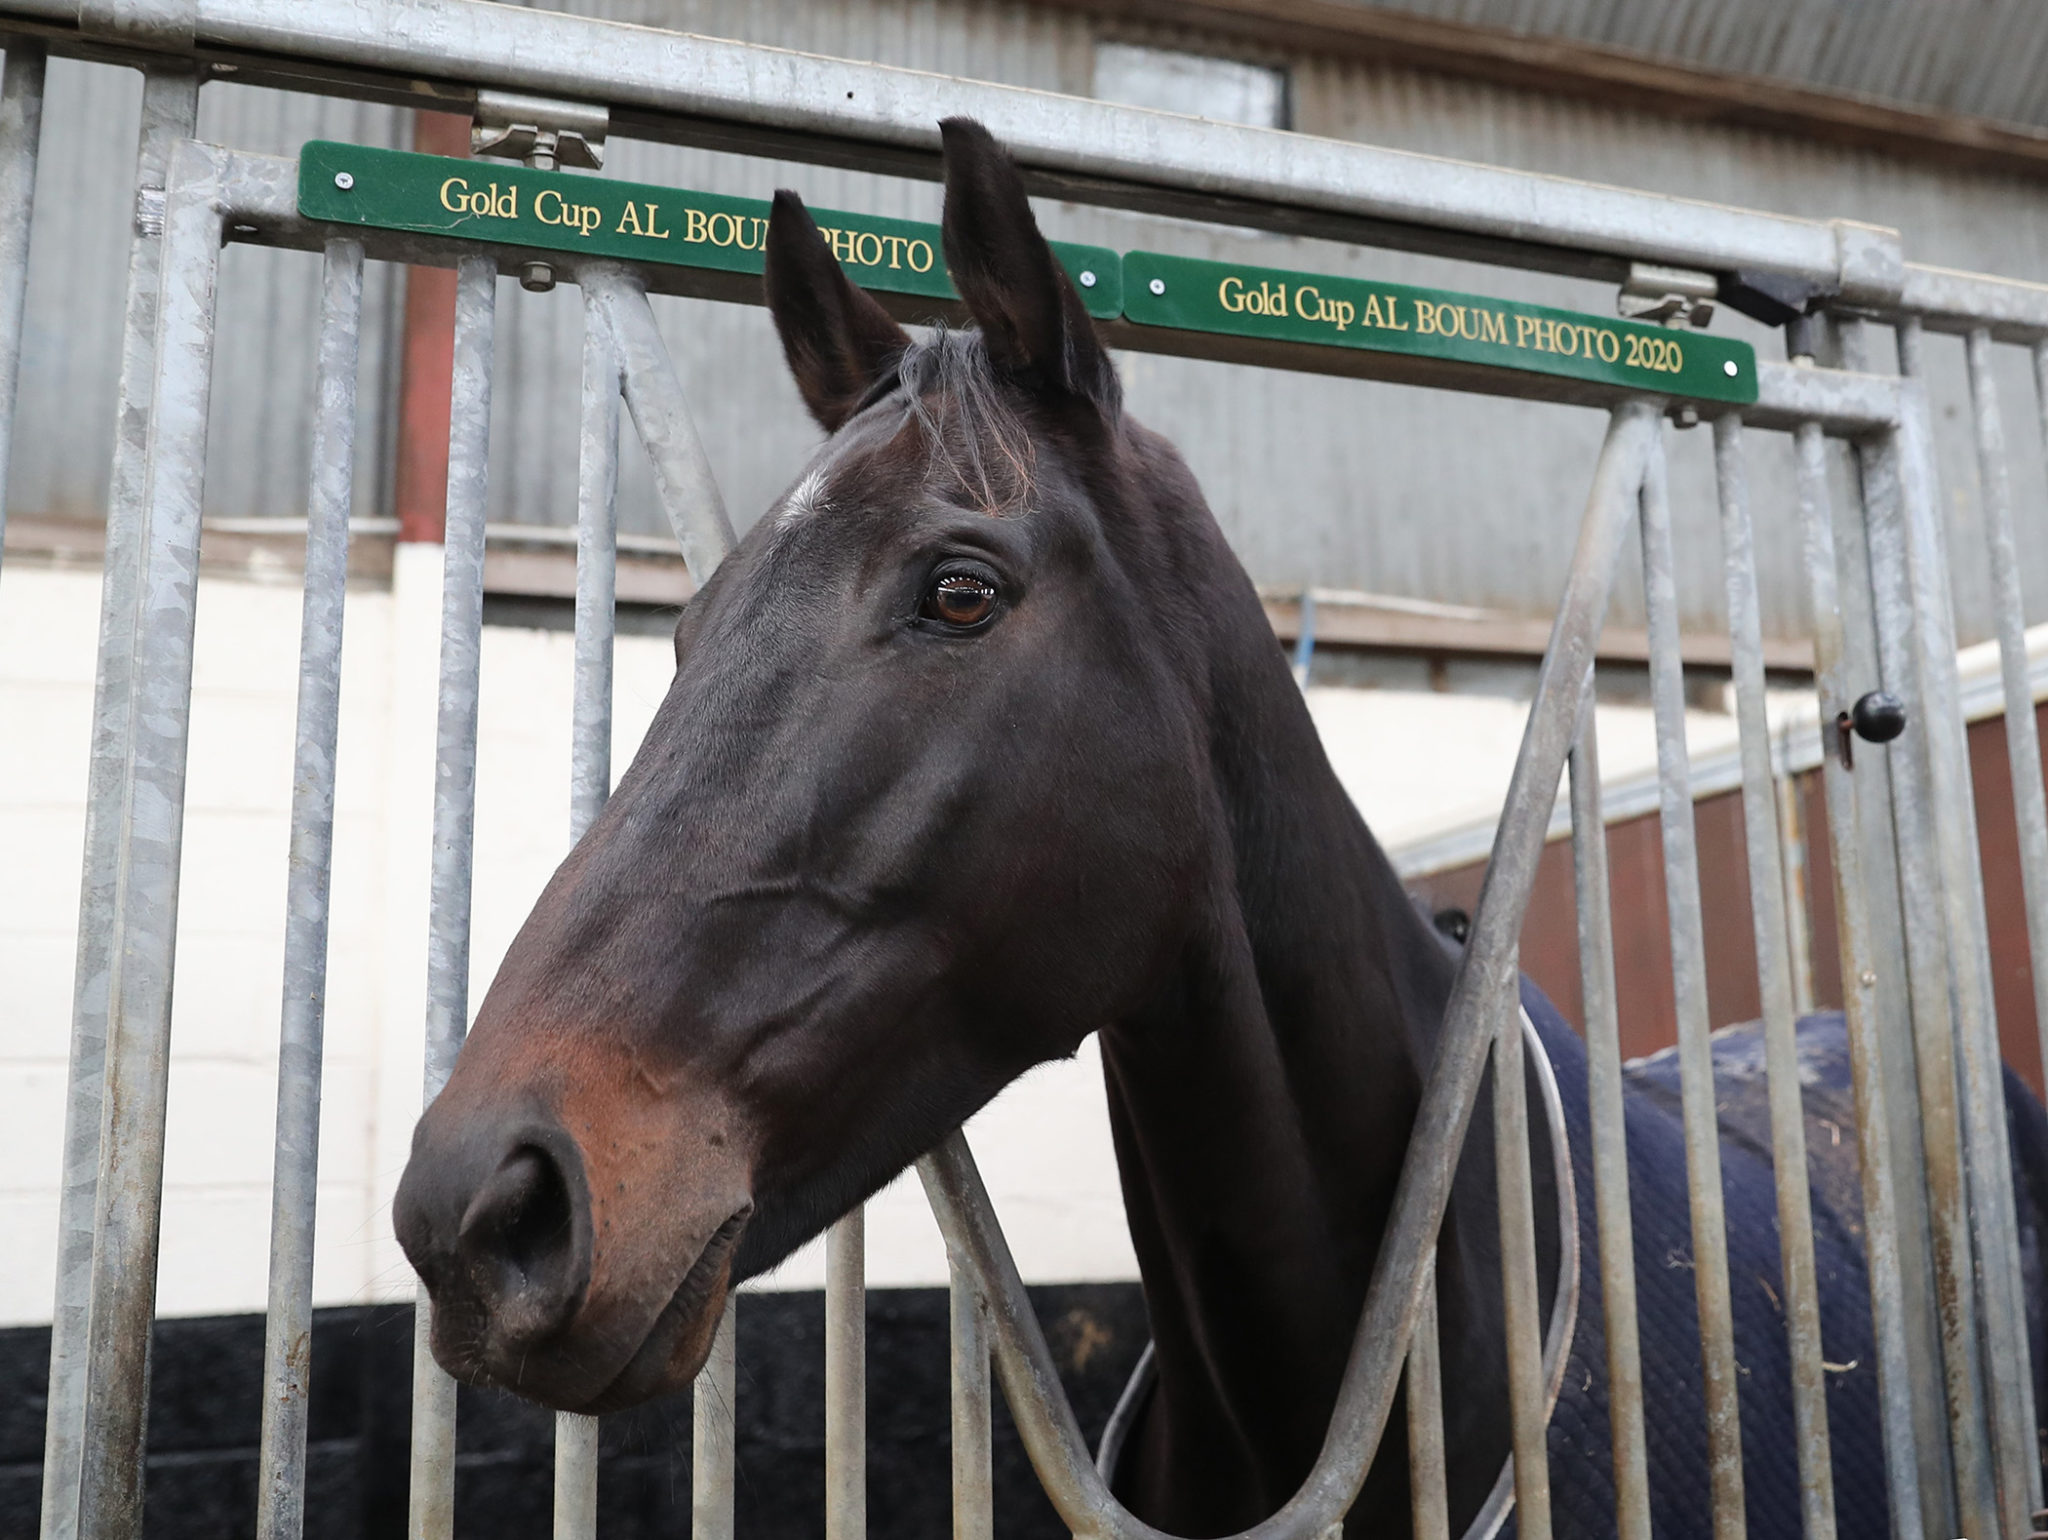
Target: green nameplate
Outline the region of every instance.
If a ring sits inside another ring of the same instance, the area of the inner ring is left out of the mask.
[[[1124,316],[1135,324],[1325,346],[1398,353],[1587,380],[1655,393],[1742,404],[1758,400],[1755,352],[1746,342],[1467,294],[1132,251],[1123,257]]]
[[[632,261],[751,274],[761,273],[769,202],[524,167],[316,141],[301,150],[298,208],[308,219]],[[957,298],[946,271],[937,225],[813,208],[812,213],[852,280],[867,289],[945,299]],[[1054,252],[1073,276],[1091,315],[1113,319],[1122,311],[1121,260],[1108,248],[1053,241]]]

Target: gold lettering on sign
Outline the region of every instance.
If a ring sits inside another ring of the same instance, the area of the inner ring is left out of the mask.
[[[545,188],[536,194],[533,206],[535,218],[542,223],[576,231],[582,237],[587,237],[598,229],[602,220],[602,210],[594,205],[571,204],[555,188]]]
[[[636,205],[629,200],[625,203],[619,224],[613,233],[641,236],[645,234],[641,225]]]
[[[670,231],[658,228],[656,217],[659,206],[652,202],[644,204],[645,212],[646,235],[651,238],[662,239],[670,238]]]
[[[1285,317],[1291,314],[1286,286],[1269,281],[1262,281],[1255,287],[1248,286],[1234,274],[1223,279],[1218,289],[1218,303],[1228,312],[1274,317]]]
[[[441,184],[439,199],[443,207],[452,212],[478,217],[505,219],[518,219],[518,187],[502,188],[494,181],[487,188],[471,189],[463,177],[449,177]]]

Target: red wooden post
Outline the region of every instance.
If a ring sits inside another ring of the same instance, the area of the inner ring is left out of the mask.
[[[400,541],[439,544],[444,540],[456,278],[452,268],[411,267],[407,277],[394,494]],[[420,152],[466,157],[469,149],[469,121],[456,115],[421,111],[415,115],[414,148]]]

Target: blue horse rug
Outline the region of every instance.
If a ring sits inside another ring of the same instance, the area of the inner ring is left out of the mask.
[[[1669,1050],[1626,1067],[1626,1120],[1653,1527],[1659,1540],[1708,1540],[1711,1530],[1705,1409],[1676,1052]],[[1801,1540],[1799,1484],[1761,1026],[1750,1022],[1713,1036],[1738,1378],[1749,1540]],[[1843,1536],[1884,1537],[1890,1533],[1846,1029],[1839,1012],[1806,1017],[1798,1027],[1803,1092],[1838,1532]],[[1553,1064],[1570,1140],[1581,1240],[1581,1305],[1549,1438],[1554,1525],[1559,1536],[1610,1537],[1617,1532],[1584,1044],[1533,984],[1523,980],[1522,999]],[[2006,1090],[2037,1410],[2048,1411],[2048,1356],[2044,1356],[2043,1244],[2048,1228],[2048,1116],[2008,1069]]]

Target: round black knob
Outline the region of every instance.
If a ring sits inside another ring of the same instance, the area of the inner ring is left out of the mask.
[[[1874,743],[1886,743],[1900,736],[1907,726],[1907,713],[1905,705],[1897,696],[1885,691],[1874,691],[1866,694],[1855,702],[1852,712],[1854,731],[1864,740]]]

